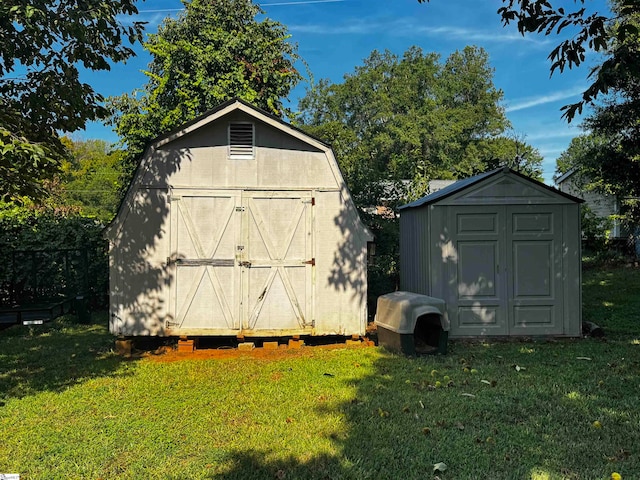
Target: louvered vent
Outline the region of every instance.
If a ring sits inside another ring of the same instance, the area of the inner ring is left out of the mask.
[[[251,123],[231,123],[229,127],[229,154],[230,158],[243,159],[252,159],[254,156],[254,125]]]

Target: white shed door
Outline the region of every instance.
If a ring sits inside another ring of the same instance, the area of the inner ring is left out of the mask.
[[[175,316],[168,326],[176,333],[229,335],[243,332],[259,335],[301,334],[310,332],[312,325],[313,290],[312,286],[314,259],[313,255],[312,196],[306,192],[190,191],[184,190],[171,198],[171,242],[175,266],[171,310]]]
[[[563,334],[562,255],[562,210],[559,206],[523,205],[514,206],[452,207],[450,228],[454,250],[453,260],[449,268],[451,283],[454,287],[447,301],[451,303],[452,312],[452,332],[456,335],[530,335]]]
[[[240,230],[239,195],[234,192],[183,191],[171,197],[171,245],[175,264],[172,295],[174,318],[171,326],[182,330],[203,329],[236,330],[240,328],[239,308],[239,274],[235,256]]]
[[[246,293],[243,316],[245,329],[265,333],[304,333],[312,328],[312,278],[315,261],[313,254],[312,216],[313,197],[305,192],[243,192],[243,202],[245,222],[243,229],[246,236],[246,250],[243,254],[243,289]]]

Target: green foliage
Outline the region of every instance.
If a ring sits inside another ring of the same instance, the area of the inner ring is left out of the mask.
[[[71,206],[77,206],[82,215],[89,218],[96,218],[105,225],[114,217],[119,205],[120,199],[122,167],[124,152],[120,150],[112,151],[107,142],[100,140],[74,141],[63,139],[70,153],[69,159],[62,163],[61,172],[58,176],[57,190],[56,194],[60,203]]]
[[[48,141],[42,142],[31,141],[24,136],[12,133],[12,129],[4,117],[3,113],[0,113],[0,199],[14,199],[22,195],[33,197],[43,195],[42,187],[43,181],[50,178],[57,172],[62,155],[62,146],[56,137],[51,137]]]
[[[584,127],[600,139],[600,143],[592,148],[582,163],[583,169],[593,178],[598,180],[598,189],[615,195],[623,201],[622,212],[624,216],[624,222],[631,226],[631,232],[640,222],[640,212],[637,207],[637,199],[640,195],[640,129],[640,71],[629,71],[621,70],[612,79],[611,97],[594,109],[594,113],[585,120]],[[608,59],[618,63],[632,57],[637,67],[640,54],[640,35],[626,31],[624,41],[620,41],[619,31],[626,25],[640,26],[640,12],[625,14],[623,19],[614,28],[617,40],[612,43],[608,51]],[[625,13],[624,3],[618,3],[618,11]]]
[[[105,242],[102,238],[102,224],[94,219],[84,217],[74,208],[36,205],[24,198],[22,204],[0,203],[0,264],[1,302],[7,302],[11,288],[33,291],[46,292],[46,296],[50,297],[55,293],[64,293],[67,285],[62,283],[66,274],[66,266],[56,250],[73,249],[86,252],[86,261],[83,253],[74,256],[73,260],[76,266],[72,269],[73,278],[69,280],[68,285],[72,284],[76,290],[88,289],[88,291],[73,291],[73,295],[84,293],[101,300],[108,291],[108,262]],[[21,253],[15,256],[15,251],[49,251],[37,257],[28,253]]]
[[[282,101],[301,78],[294,65],[298,57],[296,53],[297,47],[289,42],[289,36],[284,26],[267,18],[257,20],[264,12],[249,0],[183,0],[186,9],[175,19],[167,18],[160,26],[156,34],[151,34],[144,46],[153,58],[146,72],[149,81],[139,91],[110,99],[113,124],[127,150],[128,175],[134,169],[135,162],[148,141],[202,114],[208,110],[231,98],[238,97],[279,116],[287,113]]]
[[[585,6],[589,3],[585,0],[577,0],[575,9],[566,8],[565,2],[553,2],[562,6],[554,7],[549,0],[502,0],[503,5],[497,12],[505,26],[515,22],[521,35],[532,33],[551,35],[569,34],[567,39],[561,41],[550,53],[548,57],[552,62],[550,70],[552,75],[556,70],[562,72],[567,68],[577,67],[585,61],[587,51],[607,52],[612,41],[621,46],[617,55],[608,56],[602,63],[591,70],[588,76],[593,82],[583,93],[580,101],[563,107],[564,112],[563,116],[569,122],[582,111],[585,105],[593,105],[598,95],[605,95],[616,89],[619,77],[640,77],[640,69],[634,49],[626,48],[628,38],[638,36],[638,25],[632,17],[640,13],[640,4],[635,0],[616,0],[612,1],[614,13],[612,16],[603,15],[596,11],[591,11]],[[417,0],[422,4],[431,0]]]
[[[86,0],[81,3],[49,0],[35,2],[27,0],[0,1],[0,200],[7,201],[25,194],[32,197],[44,194],[43,181],[53,177],[66,153],[57,132],[71,132],[83,128],[87,121],[103,118],[107,112],[102,103],[102,97],[79,78],[79,66],[93,70],[110,70],[110,62],[120,62],[130,58],[135,52],[123,42],[135,43],[141,36],[142,24],[125,25],[121,16],[138,13],[133,0]]]
[[[640,268],[593,269],[584,273],[584,317],[605,329],[606,339],[577,339],[497,341],[451,341],[448,355],[411,358],[389,353],[380,348],[305,348],[301,350],[252,353],[198,351],[194,357],[185,354],[149,355],[125,360],[112,353],[113,337],[106,332],[107,315],[95,318],[92,325],[77,325],[66,317],[40,327],[14,327],[0,333],[0,429],[4,435],[0,458],[3,468],[29,478],[188,479],[323,479],[434,478],[433,465],[442,462],[448,467],[436,475],[443,479],[608,479],[616,471],[625,479],[637,478],[640,462],[633,446],[640,442],[640,411],[637,407],[640,298]]]
[[[493,138],[486,139],[482,142],[478,142],[476,155],[485,166],[486,170],[491,170],[503,166],[507,166],[529,177],[542,182],[543,181],[542,170],[542,164],[543,158],[539,151],[535,148],[516,137],[503,135]]]
[[[610,79],[609,96],[584,120],[583,128],[590,133],[573,140],[568,150],[562,154],[558,160],[557,173],[574,167],[584,181],[586,189],[616,196],[621,205],[621,220],[633,233],[640,221],[640,212],[637,206],[637,199],[640,195],[640,146],[638,142],[640,135],[640,72],[620,69]],[[619,14],[618,23],[610,30],[613,41],[608,45],[606,55],[615,63],[625,63],[630,55],[636,64],[640,53],[640,36],[626,28],[623,41],[618,31],[626,25],[640,25],[640,13],[636,12],[630,13],[624,2],[617,2],[613,5],[615,11]]]
[[[589,157],[595,153],[602,143],[602,140],[592,134],[584,134],[572,139],[567,149],[563,151],[556,161],[556,169],[554,177],[556,179],[562,176],[573,168],[583,177],[586,175],[585,166],[590,163]]]
[[[391,210],[390,215],[373,214],[361,212],[361,217],[375,237],[375,254],[367,269],[368,275],[367,296],[369,320],[373,321],[377,306],[377,298],[381,295],[397,290],[399,286],[399,272],[398,268],[399,258],[399,222]]]
[[[609,235],[614,223],[611,219],[599,217],[586,205],[581,205],[581,224],[584,249],[593,254],[600,255],[606,253],[610,248]]]
[[[388,51],[382,53],[375,51],[351,74],[347,74],[342,85],[322,81],[312,88],[300,102],[299,109],[302,113],[299,120],[305,130],[331,143],[349,186],[360,206],[375,205],[383,195],[388,181],[413,180],[414,187],[434,178],[460,178],[484,171],[485,166],[477,157],[477,145],[485,140],[503,132],[508,123],[499,104],[503,94],[492,85],[492,74],[486,51],[476,47],[467,47],[450,55],[443,63],[436,53],[424,54],[420,48],[412,47],[400,57]],[[418,197],[426,192],[413,190]]]

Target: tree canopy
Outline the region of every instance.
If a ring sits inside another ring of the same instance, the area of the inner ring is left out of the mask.
[[[61,204],[77,207],[80,214],[90,218],[94,218],[106,224],[113,218],[119,205],[121,187],[120,183],[122,164],[124,154],[123,150],[113,150],[106,141],[98,140],[73,141],[67,138],[63,138],[63,142],[70,152],[69,158],[63,161],[60,174],[56,175],[55,188],[56,197]]]
[[[299,120],[306,131],[331,143],[346,179],[360,206],[374,205],[389,190],[389,181],[411,180],[412,198],[425,194],[428,181],[435,178],[452,179],[463,178],[483,171],[500,159],[505,160],[507,139],[497,140],[509,125],[500,102],[503,93],[492,84],[493,72],[486,53],[482,48],[469,47],[453,53],[443,61],[437,53],[424,53],[419,47],[412,47],[401,56],[392,53],[375,51],[351,74],[345,75],[343,84],[333,84],[324,79],[309,90],[299,105],[300,114]],[[539,155],[529,155],[527,162],[541,162]],[[511,144],[514,158],[518,153],[515,144]]]
[[[7,200],[24,195],[37,196],[43,193],[42,181],[53,177],[66,153],[59,137],[60,132],[72,132],[84,127],[87,121],[103,118],[108,112],[102,104],[103,97],[89,85],[81,81],[80,68],[95,70],[110,70],[110,63],[124,61],[135,54],[130,46],[141,38],[142,24],[137,22],[127,25],[121,16],[136,14],[135,0],[86,0],[79,2],[64,0],[12,0],[0,2],[0,199]]]
[[[640,145],[638,141],[640,137],[640,75],[634,71],[622,70],[610,79],[611,85],[608,94],[603,101],[594,107],[592,113],[587,116],[582,126],[589,133],[574,139],[568,149],[557,160],[557,172],[561,173],[575,167],[582,180],[584,188],[598,191],[602,193],[616,195],[622,203],[625,220],[636,225],[640,220],[640,210],[637,199],[640,198]],[[640,35],[625,26],[640,26],[640,13],[625,14],[625,2],[611,5],[622,21],[611,26],[611,41],[608,45],[606,53],[609,59],[632,57],[637,60],[640,56]],[[626,32],[622,40],[618,28],[625,28]]]
[[[148,141],[200,115],[230,98],[238,97],[279,116],[286,114],[283,100],[302,77],[294,66],[297,59],[297,46],[289,42],[289,36],[284,26],[267,18],[258,21],[256,17],[264,12],[249,0],[183,0],[185,8],[176,19],[167,18],[160,26],[157,33],[150,35],[143,47],[153,56],[147,71],[148,82],[139,90],[110,100],[115,129],[126,147],[131,170],[135,159],[143,150]]]
[[[632,49],[627,49],[625,38],[638,35],[638,24],[631,19],[640,12],[640,3],[636,0],[615,0],[613,13],[595,11],[586,7],[587,0],[575,0],[573,8],[567,6],[567,2],[543,0],[502,0],[503,6],[496,11],[505,26],[514,22],[522,35],[533,33],[541,33],[545,35],[559,35],[569,33],[550,53],[548,57],[551,62],[551,75],[557,70],[561,72],[568,68],[577,67],[585,61],[587,51],[606,52],[609,48],[612,38],[618,43],[617,55],[610,55],[599,65],[590,70],[588,77],[592,82],[583,93],[580,101],[563,107],[563,117],[570,122],[577,113],[581,113],[585,105],[592,105],[598,96],[606,94],[616,88],[617,78],[629,76],[638,77],[640,73],[640,64]],[[417,0],[422,4],[431,0]]]

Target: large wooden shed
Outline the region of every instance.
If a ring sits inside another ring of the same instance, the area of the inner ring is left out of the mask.
[[[110,332],[125,336],[216,336],[363,335],[366,327],[367,243],[373,238],[360,219],[330,147],[277,118],[242,101],[234,99],[152,142],[144,153],[117,216],[105,231],[110,247]]]
[[[450,337],[546,335],[561,336],[579,336],[581,332],[581,266],[580,199],[570,196],[507,168],[500,168],[458,182],[400,208],[400,289],[444,299],[450,324]]]

